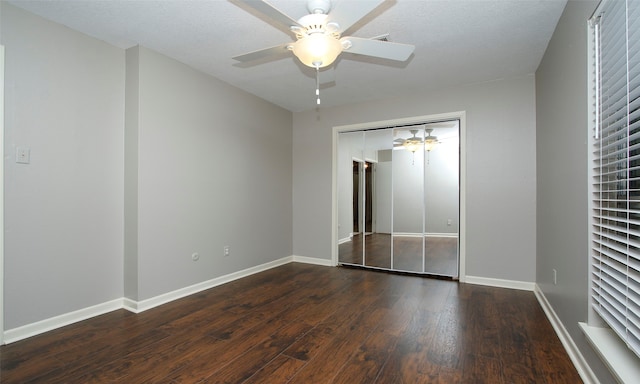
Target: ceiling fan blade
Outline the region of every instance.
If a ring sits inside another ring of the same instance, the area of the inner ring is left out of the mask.
[[[289,47],[290,43],[285,43],[279,45],[251,52],[237,56],[233,57],[233,59],[242,62],[248,62],[261,59],[269,56],[287,53],[289,52],[288,45]]]
[[[266,16],[280,24],[289,31],[291,26],[298,26],[302,27],[297,21],[279,10],[270,4],[265,1],[261,0],[234,0],[238,3],[241,3]]]
[[[351,43],[351,46],[343,51],[344,52],[381,58],[399,61],[406,61],[413,52],[414,52],[415,46],[408,44],[403,44],[369,39],[354,37],[343,37],[340,42],[347,40]]]
[[[363,0],[359,1],[341,1],[336,4],[335,9],[331,10],[327,19],[328,21],[337,22],[339,26],[339,32],[342,33],[348,29],[384,2],[384,0]]]

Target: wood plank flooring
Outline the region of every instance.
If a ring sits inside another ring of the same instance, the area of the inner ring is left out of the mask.
[[[0,383],[380,383],[581,383],[578,375],[532,292],[460,284],[456,282],[338,267],[328,267],[291,263],[175,301],[139,314],[119,310],[15,343],[0,347]]]

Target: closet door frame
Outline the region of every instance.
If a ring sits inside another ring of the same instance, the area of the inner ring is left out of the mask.
[[[338,253],[338,204],[337,200],[338,194],[337,188],[338,184],[337,169],[338,137],[339,133],[364,130],[403,125],[438,122],[448,120],[459,120],[460,155],[459,162],[459,244],[458,260],[459,264],[458,279],[461,283],[466,281],[466,149],[466,111],[458,111],[441,114],[417,116],[397,119],[367,122],[355,124],[334,126],[332,137],[332,233],[331,237],[332,245],[332,265],[339,266]]]

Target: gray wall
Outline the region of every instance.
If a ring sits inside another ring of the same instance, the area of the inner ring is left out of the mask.
[[[536,140],[537,152],[537,219],[537,283],[594,371],[603,383],[614,382],[609,373],[587,343],[577,323],[587,321],[588,307],[589,228],[588,223],[588,152],[587,143],[589,132],[588,126],[587,67],[587,20],[597,5],[597,1],[569,1],[561,18],[536,74],[537,130]],[[557,269],[557,286],[552,283],[552,269]]]
[[[291,113],[171,59],[144,48],[138,48],[139,91],[138,154],[137,164],[138,260],[138,299],[145,299],[209,279],[292,255],[292,216]],[[230,246],[231,256],[223,257],[224,245]],[[199,252],[200,260],[193,263],[191,255]]]
[[[134,300],[142,300],[243,269],[292,255],[292,113],[144,48],[135,48],[129,53],[30,14],[2,2],[2,44],[6,45],[5,231],[5,329],[11,329],[125,296]],[[31,147],[31,165],[14,163],[16,144]],[[231,257],[223,258],[223,245],[231,246]],[[192,262],[191,253],[198,252],[201,260]]]
[[[293,117],[293,251],[295,255],[327,259],[331,258],[332,127],[344,125],[458,111],[467,111],[467,144],[465,149],[467,158],[467,239],[466,271],[467,275],[531,282],[535,281],[535,100],[534,76],[523,77],[448,89],[420,95],[408,95],[403,98],[295,113]]]
[[[123,187],[124,51],[77,33],[65,27],[41,19],[2,2],[1,30],[2,42],[6,47],[5,110],[5,267],[4,284],[5,306],[5,330],[122,297],[123,293],[122,256],[123,240]],[[31,148],[31,164],[15,164],[15,146],[26,146]]]
[[[139,137],[138,132],[140,123],[139,60],[139,46],[126,50],[125,112],[124,171],[124,259],[123,267],[124,281],[124,297],[135,301],[139,300],[138,289],[138,179],[138,159]]]

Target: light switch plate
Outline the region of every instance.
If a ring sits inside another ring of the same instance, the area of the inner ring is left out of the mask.
[[[20,146],[16,148],[16,163],[25,164],[29,164],[30,162],[30,148]]]

